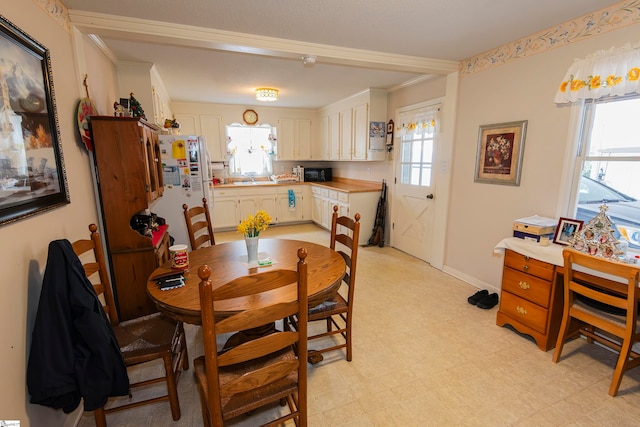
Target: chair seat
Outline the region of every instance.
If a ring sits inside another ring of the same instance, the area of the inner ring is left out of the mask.
[[[279,380],[246,392],[236,394],[230,397],[226,396],[221,397],[223,417],[225,420],[233,418],[248,411],[285,398],[297,389],[297,370]],[[220,383],[223,385],[247,373],[276,362],[288,360],[297,360],[292,347],[248,362],[219,368]],[[208,389],[204,355],[194,359],[194,376],[202,392],[208,400]]]
[[[347,312],[348,308],[348,303],[340,294],[336,294],[331,300],[327,300],[316,306],[309,309],[309,321],[318,320],[323,319],[329,316],[342,313]]]
[[[180,327],[179,322],[165,316],[160,313],[155,313],[149,315],[127,321],[122,322],[114,326],[113,328],[123,356],[127,365],[135,364],[157,359],[157,354],[170,353],[180,333]]]
[[[621,327],[625,327],[625,318],[626,314],[620,315],[600,310],[596,308],[591,304],[586,303],[575,297],[574,302],[574,307],[576,307],[583,311],[617,325]],[[640,331],[640,318],[636,323],[636,331]]]

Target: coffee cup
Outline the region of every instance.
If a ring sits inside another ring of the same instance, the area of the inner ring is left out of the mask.
[[[188,253],[188,249],[187,245],[181,244],[177,244],[179,245],[174,245],[169,248],[171,263],[172,268],[178,270],[184,270],[188,269],[189,265]]]

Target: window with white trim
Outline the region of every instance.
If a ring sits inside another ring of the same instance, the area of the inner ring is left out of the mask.
[[[640,251],[640,119],[640,95],[617,96],[586,100],[584,105],[582,125],[575,167],[582,172],[574,185],[575,203],[575,218],[586,222],[595,217],[603,204],[607,206],[606,214],[616,226],[616,238],[628,240],[631,251]]]

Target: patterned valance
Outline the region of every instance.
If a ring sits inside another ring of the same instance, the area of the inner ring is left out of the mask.
[[[415,132],[427,132],[429,135],[435,132],[439,123],[439,106],[430,106],[406,111],[398,113],[398,121],[397,132],[399,136],[411,134]]]
[[[628,44],[621,48],[613,48],[607,51],[599,51],[583,59],[578,59],[571,65],[559,87],[553,102],[560,104],[585,99],[596,99],[606,96],[617,96],[632,93],[640,93],[640,44],[633,46]]]

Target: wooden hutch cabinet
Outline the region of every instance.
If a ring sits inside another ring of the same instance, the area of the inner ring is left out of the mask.
[[[146,288],[147,279],[154,269],[168,259],[169,237],[166,226],[162,226],[151,238],[141,234],[129,225],[132,217],[148,208],[150,203],[163,194],[163,182],[157,130],[144,121],[137,118],[120,118],[94,115],[91,119],[91,128],[94,147],[94,158],[104,229],[104,240],[106,244],[115,294],[121,320],[127,320],[158,311],[147,295]]]

